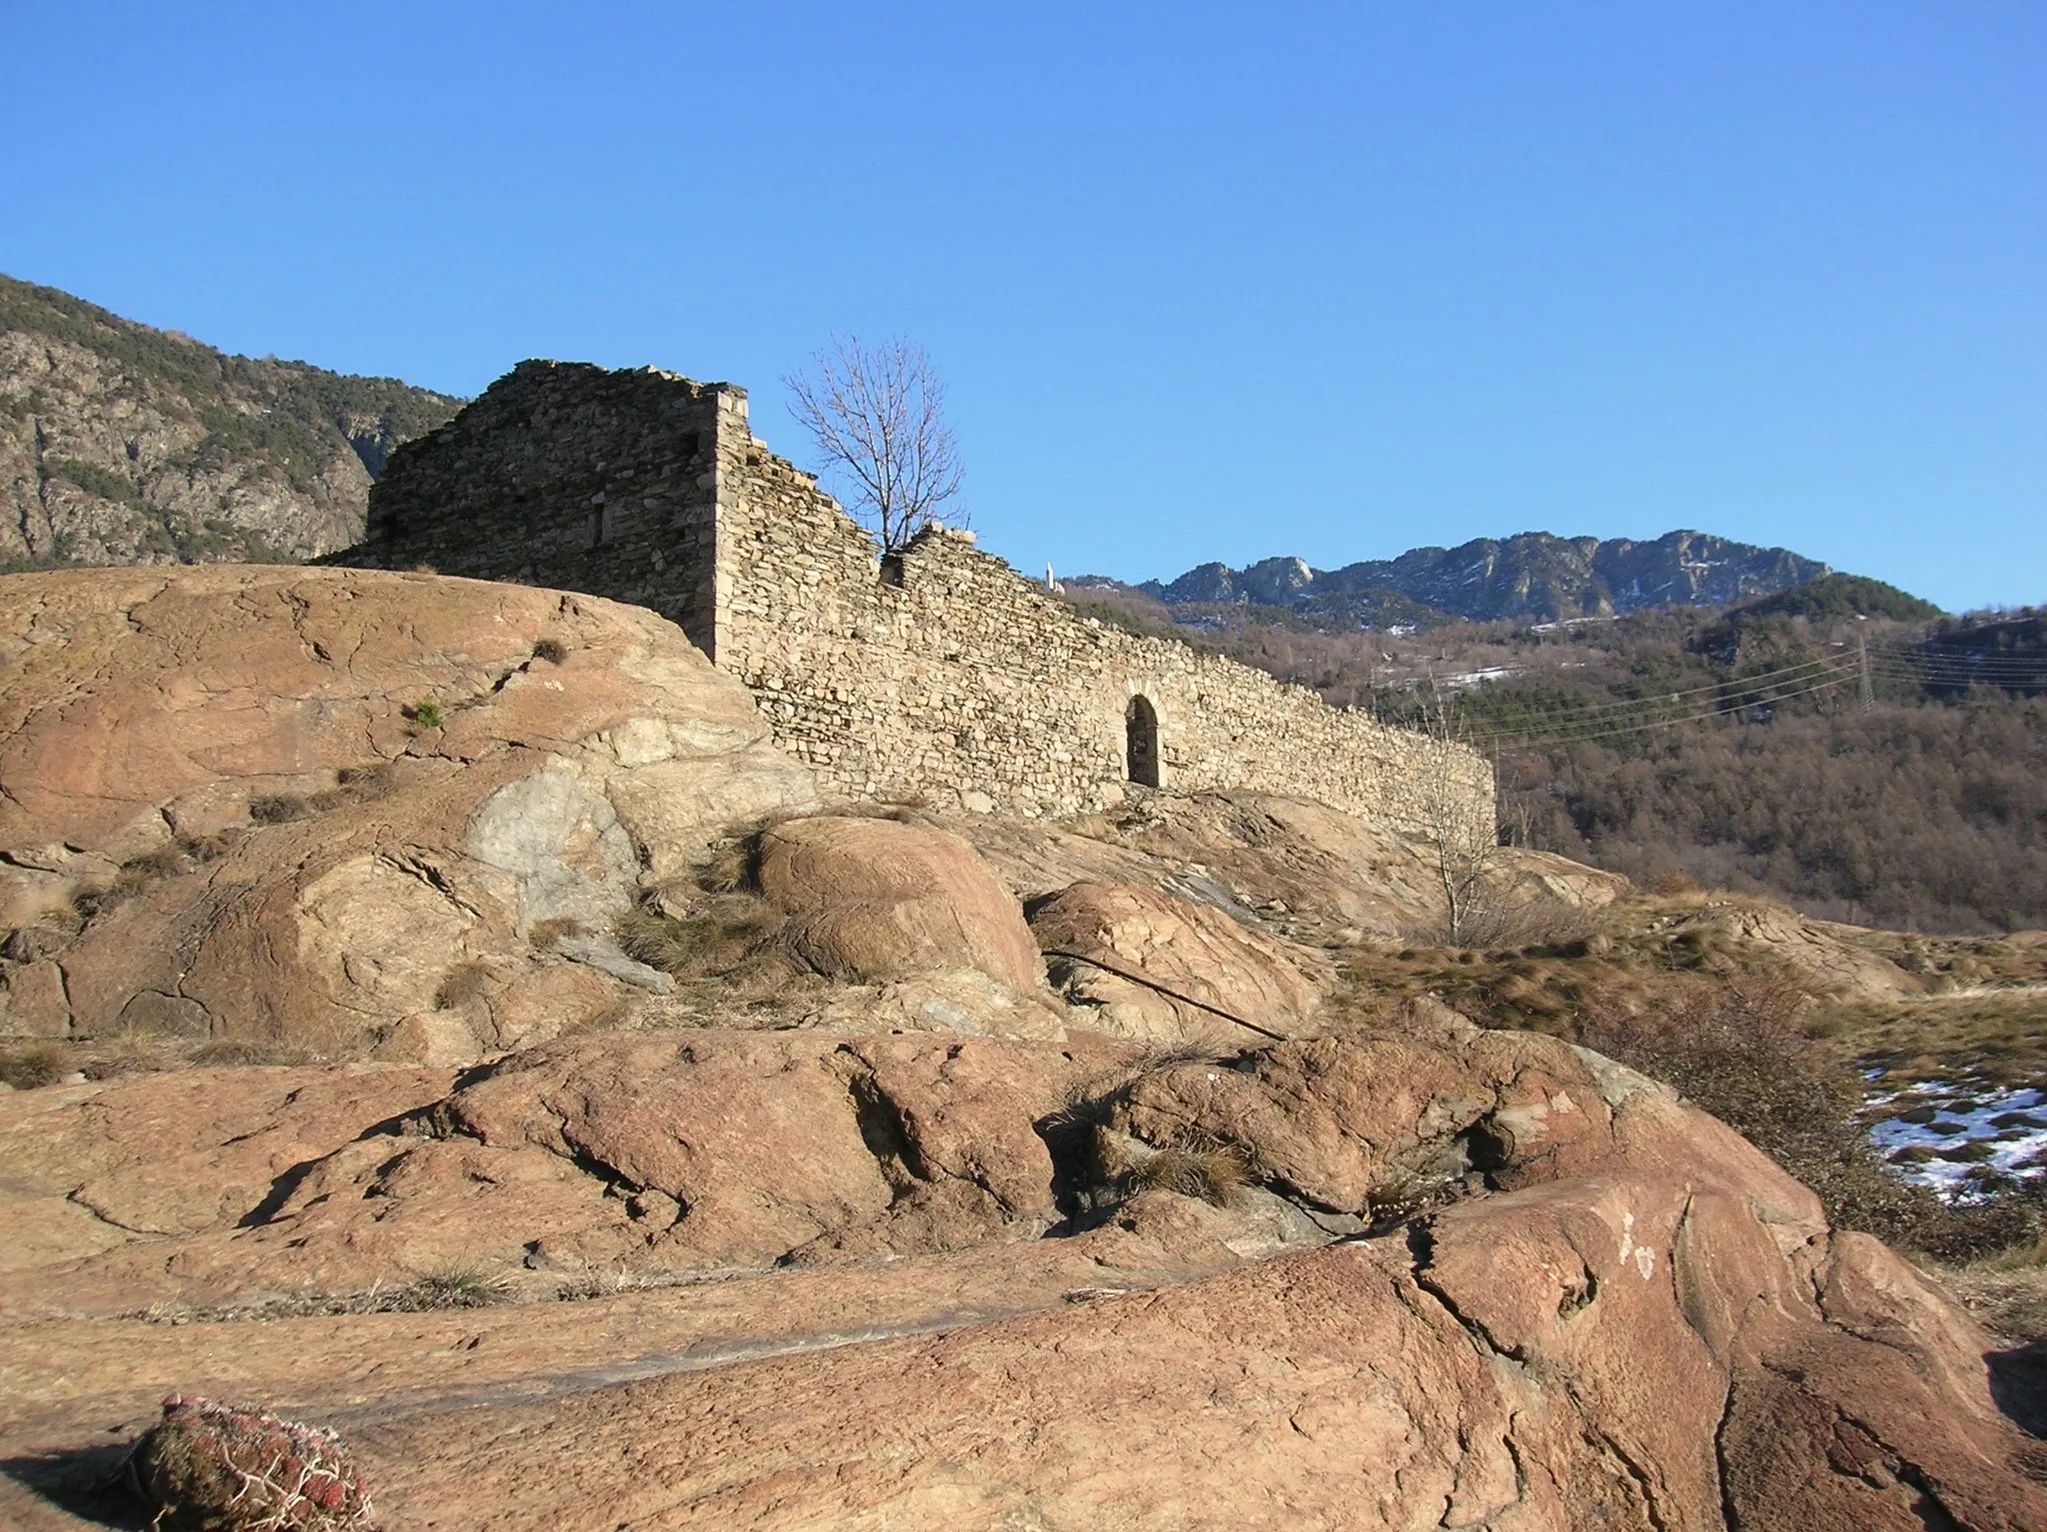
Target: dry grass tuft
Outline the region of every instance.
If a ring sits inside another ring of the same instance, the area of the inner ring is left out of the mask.
[[[756,888],[762,837],[764,829],[720,844],[700,872],[699,884],[705,891],[720,894],[738,894]]]
[[[37,1089],[55,1083],[71,1072],[68,1058],[62,1050],[52,1044],[37,1043],[0,1050],[0,1081],[17,1090]]]
[[[679,978],[732,974],[763,950],[768,925],[758,904],[747,897],[731,896],[713,899],[709,909],[677,917],[643,902],[629,910],[616,921],[612,933],[627,956]]]
[[[449,1010],[456,1009],[484,995],[488,986],[488,967],[480,961],[471,960],[457,964],[443,977],[434,995],[434,1002],[436,1010]]]
[[[217,1039],[201,1044],[190,1053],[188,1062],[197,1067],[236,1067],[298,1065],[311,1062],[314,1056],[302,1047],[266,1040],[240,1039]]]
[[[563,939],[583,935],[585,928],[580,920],[568,916],[557,916],[535,921],[529,930],[529,945],[539,951],[550,951]]]
[[[315,811],[308,796],[297,794],[276,794],[252,798],[249,805],[249,816],[252,822],[261,825],[276,825],[295,821],[307,817]]]
[[[533,658],[558,666],[564,663],[568,655],[568,649],[561,641],[552,637],[544,637],[535,642],[531,652]]]
[[[637,904],[620,916],[614,926],[614,936],[628,957],[664,972],[680,976],[693,972],[707,950],[706,934],[697,923],[680,920]]]
[[[485,1307],[504,1301],[509,1294],[509,1285],[501,1278],[493,1277],[471,1266],[456,1266],[426,1273],[411,1283],[391,1290],[383,1312],[418,1312]]]
[[[1159,1148],[1132,1169],[1132,1182],[1140,1189],[1165,1191],[1203,1200],[1220,1207],[1229,1207],[1252,1179],[1252,1157],[1245,1149],[1198,1133],[1187,1135]]]

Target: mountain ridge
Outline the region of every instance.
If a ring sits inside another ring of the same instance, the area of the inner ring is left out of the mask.
[[[1132,585],[1097,576],[1081,575],[1065,583],[1077,589],[1134,591],[1172,607],[1232,605],[1289,608],[1305,616],[1351,626],[1434,625],[1453,620],[1488,621],[1506,618],[1535,621],[1614,616],[1666,605],[1722,607],[1791,589],[1832,573],[1830,566],[1780,547],[1767,548],[1680,528],[1650,541],[1565,537],[1536,530],[1501,539],[1477,538],[1452,548],[1420,546],[1391,559],[1358,561],[1334,570],[1316,570],[1297,557],[1269,558],[1236,570],[1217,561],[1198,566],[1169,581],[1151,580]]]

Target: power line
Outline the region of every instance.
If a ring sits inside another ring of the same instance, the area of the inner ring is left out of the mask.
[[[1574,716],[1633,708],[1649,708],[1662,706],[1670,702],[1711,693],[1725,693],[1731,685],[1740,684],[1749,689],[1828,672],[1842,664],[1845,657],[1834,656],[1821,659],[1801,662],[1733,680],[1725,680],[1672,692],[1637,698],[1581,703],[1566,700],[1560,706]]]
[[[1653,696],[1577,703],[1566,700],[1543,707],[1505,693],[1502,701],[1522,701],[1519,724],[1500,723],[1467,737],[1476,746],[1495,749],[1509,742],[1571,745],[1703,722],[1832,690],[1852,681],[1856,684],[1861,712],[1868,713],[1875,707],[1874,679],[1918,685],[2047,684],[2047,656],[1981,655],[1925,641],[1870,643],[1858,633],[1856,649],[1783,665],[1749,675]],[[1675,704],[1684,704],[1676,714],[1655,717]],[[1458,698],[1458,711],[1469,714],[1469,702]]]
[[[1573,744],[1698,722],[1780,703],[1840,686],[1855,676],[1853,667],[1842,669],[1812,684],[1788,691],[1750,688],[1740,694],[1740,698],[1711,709],[1694,711],[1678,716],[1617,725],[1588,732],[1555,732],[1545,735],[1536,731],[1508,729],[1474,736],[1472,743],[1488,746],[1516,739],[1538,742]],[[1772,695],[1757,695],[1758,690],[1772,690]]]

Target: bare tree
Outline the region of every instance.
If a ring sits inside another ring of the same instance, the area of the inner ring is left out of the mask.
[[[854,336],[835,337],[813,357],[811,370],[782,379],[791,396],[791,414],[810,432],[825,463],[851,480],[850,510],[877,535],[884,553],[896,551],[936,518],[937,509],[958,494],[963,476],[956,441],[943,415],[943,390],[921,346],[897,338],[867,346]]]
[[[1433,871],[1444,898],[1444,937],[1451,946],[1465,946],[1494,939],[1507,922],[1495,865],[1500,857],[1499,830],[1491,800],[1479,801],[1464,767],[1467,751],[1465,732],[1454,710],[1432,679],[1420,726],[1429,743],[1416,782],[1421,825]]]

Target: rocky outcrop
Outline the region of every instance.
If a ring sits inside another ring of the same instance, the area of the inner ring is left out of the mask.
[[[761,892],[785,917],[784,939],[794,953],[827,977],[857,980],[896,978],[921,971],[975,969],[1016,990],[1031,991],[1043,983],[1038,953],[1017,901],[965,840],[932,827],[871,818],[820,817],[775,825],[760,836],[757,877]]]
[[[1441,1014],[1405,1034],[1267,1045],[1227,1059],[1150,1058],[1124,1045],[706,1032],[566,1039],[459,1078],[427,1071],[226,1071],[0,1096],[0,1150],[28,1154],[6,1214],[55,1203],[93,1210],[113,1247],[16,1258],[3,1286],[11,1377],[0,1444],[32,1485],[117,1420],[147,1426],[166,1386],[278,1400],[348,1434],[393,1526],[1361,1527],[2007,1529],[2047,1526],[2028,1441],[1999,1414],[1984,1381],[1989,1338],[1874,1240],[1829,1231],[1814,1198],[1724,1127],[1621,1068],[1538,1035],[1485,1033]],[[499,1310],[353,1315],[316,1294],[397,1290],[460,1257],[469,1277],[530,1299]],[[1242,1182],[1176,1191],[1143,1168],[1166,1156],[1229,1152]],[[22,1527],[66,1525],[21,1486],[0,1487],[0,1510]],[[142,1146],[175,1118],[192,1157],[152,1164]],[[305,1318],[251,1325],[202,1306],[225,1301],[252,1315],[293,1300]]]
[[[1104,1026],[1123,1035],[1244,1041],[1256,1036],[1289,1036],[1312,1015],[1335,982],[1334,968],[1323,954],[1250,928],[1218,909],[1158,889],[1135,884],[1078,882],[1040,905],[1032,912],[1031,928],[1073,1001],[1102,1010]]]
[[[390,380],[343,376],[299,363],[228,356],[188,338],[127,321],[63,293],[0,277],[0,565],[190,563],[320,555],[361,538],[370,488],[395,446],[448,418],[461,401]]]
[[[809,774],[775,748],[745,691],[713,670],[672,626],[638,609],[529,589],[362,571],[223,568],[26,574],[1,581],[0,900],[9,929],[4,1025],[17,1033],[99,1036],[122,1032],[258,1042],[346,1058],[382,1045],[414,1058],[470,1058],[588,1020],[635,993],[629,968],[608,934],[640,890],[699,860],[728,823],[814,806]]]

